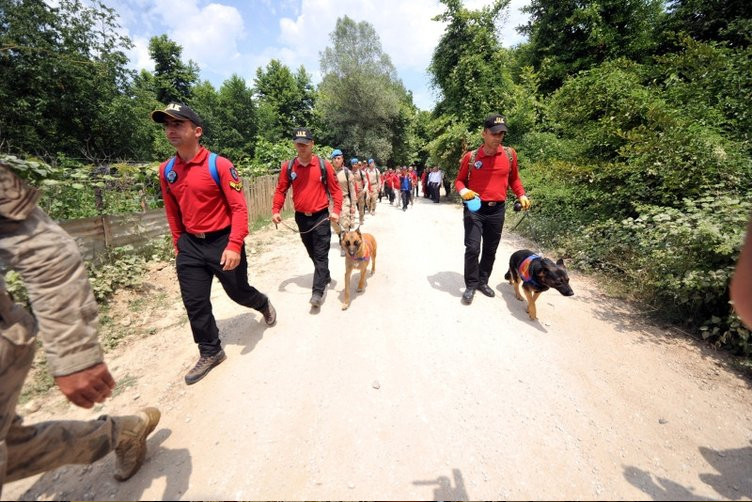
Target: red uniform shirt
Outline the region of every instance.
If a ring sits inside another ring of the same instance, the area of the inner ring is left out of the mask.
[[[244,238],[248,233],[248,215],[246,202],[241,191],[242,185],[232,164],[228,159],[218,156],[216,164],[220,180],[220,187],[214,180],[209,170],[208,162],[209,152],[202,146],[196,156],[186,163],[176,154],[173,169],[172,183],[164,177],[165,162],[160,165],[159,175],[166,215],[177,251],[177,241],[184,232],[195,234],[217,231],[232,226],[227,249],[240,253]]]
[[[459,171],[455,183],[455,187],[458,192],[466,188],[478,193],[482,201],[505,201],[509,186],[518,198],[526,193],[519,177],[516,151],[512,150],[512,161],[511,166],[503,147],[499,146],[494,154],[489,156],[485,154],[483,147],[478,148],[476,155],[475,165],[469,166],[471,152],[467,152],[462,158]]]
[[[307,213],[315,213],[328,207],[329,203],[321,178],[321,171],[319,157],[314,155],[307,166],[302,166],[297,158],[294,161],[291,174],[293,179],[291,183],[287,170],[287,162],[283,162],[274,196],[272,213],[276,214],[281,211],[288,189],[293,186],[293,202],[296,211]],[[343,199],[343,195],[332,166],[329,162],[325,161],[328,188],[334,202],[334,213],[340,215]]]

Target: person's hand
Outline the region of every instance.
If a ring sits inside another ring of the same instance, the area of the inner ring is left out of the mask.
[[[272,222],[276,224],[280,223],[282,220],[281,215],[278,213],[274,213],[272,216]]]
[[[477,193],[469,189],[466,189],[462,191],[461,196],[465,201],[468,201],[476,197],[479,197]]]
[[[221,257],[220,263],[223,267],[223,271],[229,271],[234,269],[239,265],[241,260],[240,253],[227,249],[225,249]]]
[[[339,218],[339,214],[335,213],[330,213],[329,220],[335,223],[339,222],[340,216]]]
[[[525,195],[520,196],[518,199],[522,206],[522,209],[526,211],[530,208],[531,204],[531,203],[527,196]]]
[[[68,400],[80,407],[88,409],[93,407],[95,403],[101,403],[112,394],[112,390],[115,386],[115,382],[105,363],[100,363],[89,368],[68,375],[55,377],[55,383]]]

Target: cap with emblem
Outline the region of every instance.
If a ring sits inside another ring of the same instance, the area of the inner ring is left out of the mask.
[[[337,149],[334,149],[331,154],[331,158],[334,158],[338,156],[342,156],[343,154],[341,150]]]
[[[166,118],[170,117],[177,120],[189,120],[197,126],[202,127],[203,122],[199,115],[187,105],[173,102],[167,105],[166,109],[153,111],[150,116],[154,122],[160,123],[164,123]]]
[[[484,128],[489,130],[494,134],[502,131],[507,132],[508,131],[506,119],[505,117],[499,114],[492,114],[487,116],[484,122]]]
[[[304,128],[298,128],[294,130],[293,141],[296,143],[309,143],[313,141],[313,137],[311,133],[308,129]]]

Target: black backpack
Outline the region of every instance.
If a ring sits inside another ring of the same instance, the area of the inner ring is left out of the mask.
[[[328,183],[325,159],[322,156],[318,156],[320,164],[321,174],[321,180],[328,199],[332,201],[332,198],[328,187]],[[298,159],[296,157],[288,161],[287,168],[287,176],[291,187],[292,185],[293,178],[292,175],[292,169],[294,162]]]

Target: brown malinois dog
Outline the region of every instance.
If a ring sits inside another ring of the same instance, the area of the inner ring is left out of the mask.
[[[346,310],[350,304],[350,282],[353,269],[356,268],[360,271],[360,274],[357,292],[364,291],[366,284],[366,274],[368,265],[370,260],[372,265],[371,270],[371,275],[375,274],[375,268],[377,249],[377,244],[375,239],[371,234],[365,233],[361,233],[359,228],[354,231],[344,232],[341,237],[341,244],[345,252],[345,257],[346,265],[344,287],[344,301],[342,305],[342,310]]]

